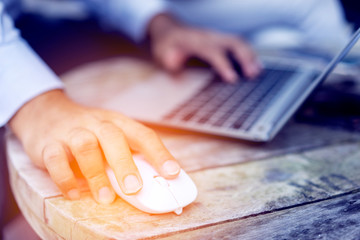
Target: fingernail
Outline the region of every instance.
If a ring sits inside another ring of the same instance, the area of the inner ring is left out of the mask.
[[[261,69],[260,69],[258,65],[254,64],[253,64],[249,66],[248,69],[248,74],[250,78],[254,78],[255,77],[259,74]]]
[[[237,78],[238,78],[237,74],[231,71],[227,71],[225,74],[225,77],[227,81],[232,82],[236,82]]]
[[[72,200],[76,200],[80,198],[80,193],[78,189],[73,189],[67,192],[67,196]]]
[[[114,193],[107,187],[102,187],[99,191],[99,202],[103,204],[108,204],[112,203],[115,197]]]
[[[126,176],[124,180],[125,192],[126,190],[125,194],[132,194],[138,192],[141,188],[141,184],[137,176],[131,174],[127,176]]]
[[[176,161],[172,160],[169,160],[167,161],[162,165],[163,171],[167,173],[168,174],[173,176],[178,174],[180,171],[180,167],[178,163]]]

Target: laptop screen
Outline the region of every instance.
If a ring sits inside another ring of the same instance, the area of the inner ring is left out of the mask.
[[[320,81],[324,81],[337,65],[349,52],[357,42],[359,40],[360,36],[360,27],[353,35],[351,39],[347,45],[342,49],[338,55],[333,58],[326,68],[321,74],[318,78],[322,80]]]

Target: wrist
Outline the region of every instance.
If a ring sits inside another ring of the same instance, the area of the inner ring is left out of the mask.
[[[182,25],[175,19],[170,15],[166,13],[161,13],[152,18],[148,26],[148,34],[151,40],[152,39],[157,39],[163,37],[163,35],[168,33],[170,31],[178,28]]]
[[[50,111],[58,104],[61,102],[66,102],[70,100],[66,96],[62,90],[53,90],[40,94],[24,104],[9,121],[9,126],[18,138],[23,139],[27,136],[25,136],[29,129],[33,127],[32,125],[36,120],[36,122],[41,121],[43,115],[47,115],[47,116],[51,115]]]

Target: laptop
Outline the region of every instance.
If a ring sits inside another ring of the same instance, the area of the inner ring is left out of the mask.
[[[106,104],[107,108],[121,112],[139,121],[150,124],[211,134],[253,141],[259,141],[263,142],[271,140],[316,87],[326,78],[356,43],[360,36],[360,28],[354,34],[346,46],[331,61],[321,73],[310,61],[291,60],[273,57],[265,57],[261,58],[264,65],[264,69],[261,75],[254,80],[241,79],[235,84],[227,84],[206,70],[187,70],[177,79],[164,72],[160,72],[146,80],[132,86]]]

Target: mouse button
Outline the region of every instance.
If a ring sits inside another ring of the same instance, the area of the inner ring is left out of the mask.
[[[160,176],[155,176],[154,178],[158,184],[159,183],[161,186],[165,187],[169,187],[169,185],[168,181],[164,178]]]
[[[148,181],[140,192],[134,196],[136,198],[137,206],[144,211],[152,213],[162,213],[171,212],[180,206],[178,204],[169,190],[160,185],[157,181],[153,179],[153,181]]]
[[[134,162],[137,167],[140,174],[143,179],[145,178],[149,178],[149,179],[154,177],[155,176],[159,175],[150,164],[140,157],[138,156],[133,156]]]
[[[176,200],[181,206],[185,206],[189,204],[195,200],[197,196],[198,192],[196,186],[190,177],[182,170],[181,170],[179,175],[178,177],[174,179],[168,180],[169,188],[171,191]]]

